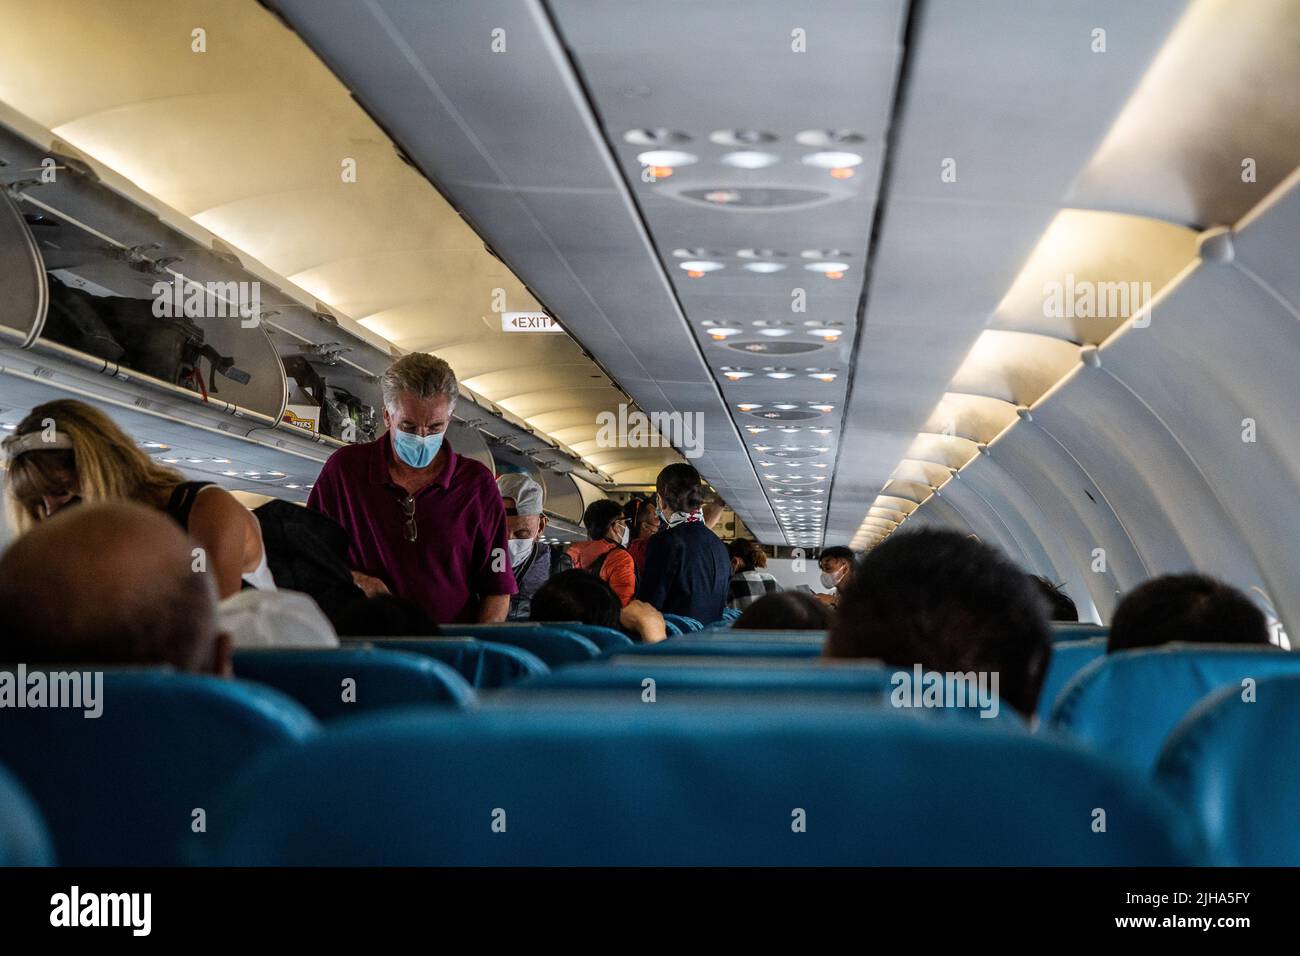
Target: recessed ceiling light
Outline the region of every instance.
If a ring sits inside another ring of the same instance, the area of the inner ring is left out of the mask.
[[[730,380],[735,381],[752,376],[752,372],[736,370],[724,372],[724,376]]]
[[[714,339],[719,341],[724,340],[728,337],[741,334],[741,329],[725,327],[714,327],[707,330],[708,335]]]
[[[238,476],[239,472],[231,470],[223,471],[223,475],[230,477]]]
[[[679,263],[679,267],[689,272],[693,272],[706,273],[720,270],[725,268],[724,264],[718,262],[706,260],[690,260]]]
[[[765,452],[769,450],[773,446],[767,445],[755,445],[754,447],[756,451]]]
[[[826,412],[832,411],[835,406],[831,404],[811,404],[809,407],[815,410]]]
[[[170,447],[160,442],[150,441],[146,441],[142,443],[144,448],[166,450]]]
[[[299,484],[293,483],[295,484],[286,484],[285,487],[291,489],[297,489],[301,487]]]
[[[752,434],[758,434],[769,430],[765,427],[747,426],[746,429],[748,431]]]
[[[772,153],[757,151],[738,151],[724,154],[720,159],[721,163],[737,168],[752,170],[761,169],[780,162],[780,157]]]
[[[740,403],[737,407],[742,411],[748,412],[762,407],[762,404],[750,403]]]
[[[672,168],[694,164],[698,161],[698,155],[678,150],[650,150],[638,154],[636,159],[644,166]]]
[[[842,330],[829,328],[817,328],[808,330],[809,334],[828,340],[832,340],[836,339],[842,335]]]
[[[817,373],[810,373],[810,377],[825,382],[830,382],[835,380],[837,376],[836,373],[830,372],[819,372]]]
[[[776,404],[774,407],[779,410],[787,411],[795,409],[797,406],[792,404],[785,403],[781,404]]]
[[[819,261],[806,264],[805,269],[809,271],[817,272],[827,274],[838,273],[843,274],[849,267],[847,263],[831,261]]]
[[[786,379],[794,377],[795,373],[782,371],[780,372],[770,372],[766,373],[767,377],[775,379]]]
[[[831,429],[825,428],[815,428],[811,430],[817,434],[825,436],[831,434]]]
[[[820,168],[831,169],[855,167],[863,162],[863,157],[858,153],[835,151],[821,151],[804,155],[800,161],[806,165]]]
[[[748,271],[761,274],[769,274],[783,271],[786,267],[784,263],[770,262],[751,262],[746,264],[742,267]]]
[[[791,329],[775,328],[765,328],[760,330],[761,335],[772,337],[781,337],[791,335]]]
[[[226,458],[214,458],[210,460],[214,463],[230,463],[230,459]]]
[[[180,459],[174,458],[163,458],[162,461],[166,463],[179,463]]]

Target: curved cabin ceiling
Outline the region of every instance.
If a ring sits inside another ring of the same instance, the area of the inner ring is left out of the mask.
[[[0,32],[0,100],[317,298],[332,311],[349,316],[403,350],[431,351],[450,361],[464,387],[504,409],[621,484],[645,484],[677,456],[669,447],[601,448],[597,442],[597,414],[629,401],[585,351],[565,333],[505,333],[497,311],[540,311],[540,304],[424,177],[401,158],[391,141],[301,40],[255,1],[115,0],[111,3],[0,1],[0,11],[10,27]],[[206,52],[195,52],[194,30],[203,29]],[[564,422],[564,438],[551,432],[552,423]]]

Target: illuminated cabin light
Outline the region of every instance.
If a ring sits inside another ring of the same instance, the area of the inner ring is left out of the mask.
[[[834,406],[830,404],[814,404],[809,406],[815,410],[827,412],[834,410]]]
[[[745,371],[730,371],[724,372],[724,376],[730,380],[735,381],[740,380],[744,378],[751,377],[753,373]]]
[[[825,436],[831,434],[831,429],[825,428],[815,428],[811,430],[817,434]]]
[[[142,443],[144,448],[163,450],[167,450],[170,448],[165,444],[154,441],[146,441]],[[15,426],[6,426],[6,428],[11,428]]]
[[[635,157],[641,165],[654,168],[659,167],[679,167],[693,164],[698,162],[698,156],[688,152],[677,150],[649,150],[639,154]]]
[[[842,335],[842,330],[827,328],[816,328],[808,330],[810,334],[824,339],[831,340],[836,339]]]
[[[761,169],[778,163],[781,157],[766,151],[733,151],[722,156],[719,161],[724,164],[737,168],[751,170]]]
[[[853,177],[855,174],[853,169],[848,167],[835,167],[830,170],[830,175],[838,180],[846,180]]]
[[[759,330],[761,335],[772,337],[782,337],[791,334],[791,330],[780,328],[764,328]]]
[[[794,373],[790,372],[785,372],[770,372],[766,373],[767,377],[775,379],[786,379],[794,377]]]
[[[703,278],[706,274],[705,272],[696,270],[688,270],[687,275],[692,278]]]
[[[829,275],[832,273],[844,273],[849,267],[847,263],[836,261],[819,261],[806,264],[804,268],[809,271],[818,272]]]
[[[205,460],[201,458],[187,458],[186,461],[190,463],[201,463]]]
[[[223,476],[233,477],[238,476],[239,472],[231,470],[223,471]]]
[[[759,434],[768,430],[768,428],[763,426],[746,426],[746,430],[752,434]]]
[[[693,274],[697,273],[702,274],[720,270],[724,268],[724,264],[718,262],[706,260],[692,260],[679,263],[679,267]]]
[[[647,168],[654,180],[670,178],[674,172],[673,168],[669,166],[651,166]]]
[[[289,489],[297,489],[301,487],[300,485],[295,483],[291,483],[284,486]]]
[[[762,452],[766,452],[770,450],[772,446],[768,445],[755,445],[754,447],[756,451]]]
[[[210,460],[214,463],[219,463],[226,464],[230,463],[230,459],[226,458],[214,458]]]
[[[736,335],[741,334],[742,330],[737,328],[721,327],[715,327],[707,330],[710,337],[716,340],[721,341],[729,337]]]
[[[746,264],[742,267],[748,271],[760,274],[770,274],[782,271],[786,268],[786,264],[774,262],[751,262]]]
[[[179,463],[180,459],[174,458],[162,458],[162,462],[174,464],[175,463]]]
[[[833,280],[841,279],[844,277],[844,273],[840,271],[825,272],[825,278]]]
[[[830,372],[820,372],[818,373],[811,373],[809,377],[825,382],[830,382],[835,380],[837,376],[836,373]]]
[[[787,411],[796,409],[798,407],[796,405],[788,403],[782,403],[774,405],[774,407],[779,410]]]
[[[801,161],[805,165],[832,170],[857,166],[863,162],[863,157],[859,154],[851,152],[831,151],[819,151],[802,156]]]
[[[748,412],[762,407],[761,404],[751,403],[740,403],[737,407],[742,411]]]

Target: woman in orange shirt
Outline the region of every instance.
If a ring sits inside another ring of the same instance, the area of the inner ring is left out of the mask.
[[[609,499],[602,499],[591,503],[585,511],[583,521],[589,536],[589,541],[571,545],[568,550],[575,568],[586,570],[596,574],[612,588],[624,607],[636,596],[637,574],[633,559],[626,548],[629,536],[629,525],[619,504]]]

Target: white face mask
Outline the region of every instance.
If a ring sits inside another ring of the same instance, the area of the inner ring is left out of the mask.
[[[630,528],[625,527],[622,533],[620,542],[624,547],[628,544],[630,537]]]
[[[516,538],[509,538],[507,544],[513,568],[521,565],[529,556],[532,552],[535,544],[535,538],[522,539]]]
[[[837,577],[832,573],[823,571],[820,576],[820,580],[823,587],[827,589],[835,589],[838,585]]]

